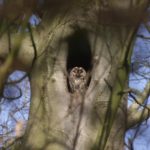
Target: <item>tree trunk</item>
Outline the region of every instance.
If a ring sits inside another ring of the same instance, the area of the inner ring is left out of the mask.
[[[68,110],[71,99],[71,94],[68,89],[67,80],[68,75],[67,70],[67,57],[69,41],[68,38],[71,34],[74,35],[70,26],[66,24],[65,27],[61,26],[58,33],[48,45],[49,45],[40,57],[38,57],[31,75],[31,89],[32,93],[30,113],[29,121],[23,144],[23,149],[34,150],[91,150],[102,144],[99,135],[102,135],[104,121],[106,118],[106,113],[113,88],[117,80],[117,72],[120,62],[120,58],[125,43],[128,36],[133,29],[126,27],[106,27],[102,26],[94,30],[87,26],[82,28],[87,29],[87,35],[89,39],[89,43],[92,54],[92,70],[87,70],[91,76],[91,80],[85,95],[83,95],[84,102],[82,107],[81,105],[75,109],[72,113],[68,113]],[[110,133],[108,141],[105,150],[118,150],[123,149],[124,141],[124,135],[126,127],[126,103],[127,99],[125,97],[121,103],[114,123]]]

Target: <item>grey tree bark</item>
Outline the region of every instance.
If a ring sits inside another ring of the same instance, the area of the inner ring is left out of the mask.
[[[54,43],[53,45],[51,40],[47,47],[47,48],[37,60],[31,76],[31,88],[32,94],[30,116],[28,125],[24,141],[23,149],[29,149],[36,150],[40,149],[49,150],[87,150],[96,149],[97,144],[99,144],[99,136],[103,131],[103,125],[105,118],[106,112],[111,94],[111,88],[113,88],[117,79],[117,71],[119,66],[121,53],[120,52],[124,45],[128,36],[133,29],[129,27],[99,27],[100,31],[94,30],[89,27],[88,31],[93,58],[93,67],[91,73],[91,81],[85,95],[83,95],[84,102],[82,112],[80,112],[81,106],[68,115],[68,109],[71,99],[71,95],[68,90],[67,85],[67,73],[66,69],[67,51],[67,42],[65,41],[66,37],[72,33],[68,33],[68,30],[71,30],[68,24],[59,28],[59,35],[55,34]],[[117,150],[123,149],[124,143],[124,136],[126,128],[126,121],[127,117],[126,106],[127,98],[125,97],[121,102],[118,113],[110,133],[108,142],[105,149],[109,150]],[[120,42],[120,37],[122,37]]]

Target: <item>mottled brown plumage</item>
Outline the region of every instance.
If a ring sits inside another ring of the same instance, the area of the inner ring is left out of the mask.
[[[85,91],[87,82],[87,74],[85,70],[81,67],[75,67],[70,71],[69,78],[69,85],[72,93],[77,93],[75,92],[83,93]]]
[[[72,95],[71,93],[71,99],[69,107],[69,113],[75,112],[73,111],[76,110],[77,107],[82,103],[84,95],[86,90],[87,84],[87,74],[85,70],[83,69],[85,68],[79,67],[76,67],[72,68],[72,69],[69,74],[69,84]]]

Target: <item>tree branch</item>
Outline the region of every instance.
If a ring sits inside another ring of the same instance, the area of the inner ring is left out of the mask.
[[[19,52],[20,46],[21,46],[22,40],[24,37],[24,35],[22,34],[18,37],[20,38],[15,39],[13,44],[12,46],[12,50],[9,52],[7,57],[3,64],[0,66],[0,95],[2,92],[3,87],[8,75],[10,72],[12,68],[14,61],[17,56]]]
[[[142,122],[150,117],[150,105],[147,105],[147,101],[150,94],[150,80],[146,85],[143,92],[144,93],[140,93],[142,94],[136,98],[136,97],[132,95],[132,96],[129,94],[134,101],[131,105],[128,110],[128,122],[127,129],[134,126],[139,123]],[[141,108],[141,110],[138,109]],[[140,107],[142,106],[143,108]]]
[[[128,110],[128,111],[132,113],[133,112],[137,110],[137,108],[138,110],[140,106],[144,104],[145,100],[147,100],[149,96],[150,92],[150,81],[148,82],[147,83],[144,89],[144,91],[140,94],[142,95],[139,95],[136,99],[136,101],[132,103]]]
[[[150,105],[148,105],[147,108],[145,108],[141,110],[138,111],[138,109],[136,112],[128,114],[128,120],[127,129],[131,128],[140,123],[141,123],[146,120],[150,117]]]
[[[147,40],[150,40],[150,37],[145,36],[141,34],[137,34],[137,37],[140,38]]]

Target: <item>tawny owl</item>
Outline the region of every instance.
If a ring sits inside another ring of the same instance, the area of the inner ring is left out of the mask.
[[[85,91],[86,86],[87,82],[86,75],[87,77],[87,74],[85,70],[81,67],[75,67],[70,71],[69,78],[69,85],[72,93],[79,92],[83,93],[81,92]]]

